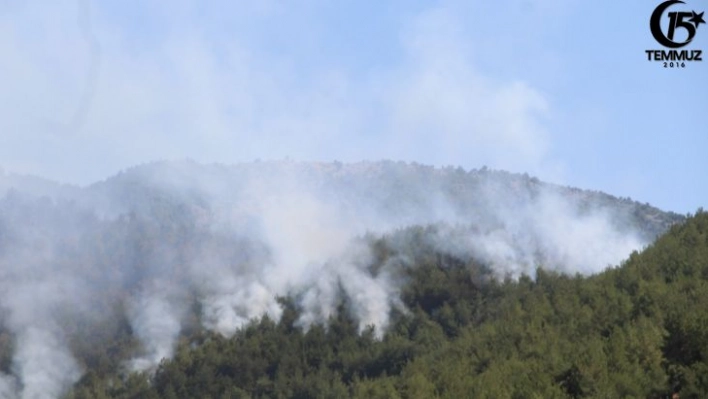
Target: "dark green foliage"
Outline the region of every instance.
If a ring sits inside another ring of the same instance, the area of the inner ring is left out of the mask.
[[[417,398],[663,398],[679,392],[681,398],[702,398],[708,396],[708,213],[700,212],[669,232],[641,253],[634,253],[625,264],[592,277],[567,276],[539,268],[534,278],[525,276],[516,281],[495,279],[483,266],[432,252],[421,242],[412,266],[404,270],[401,298],[410,312],[396,312],[384,337],[378,340],[372,328],[360,333],[344,302],[326,326],[314,326],[306,331],[296,325],[299,310],[292,299],[280,299],[285,311],[279,323],[264,317],[228,338],[198,330],[182,339],[173,359],[163,362],[154,376],[111,373],[106,370],[116,365],[116,359],[101,360],[107,355],[126,353],[114,343],[102,348],[76,346],[90,369],[68,398]],[[396,255],[388,243],[401,235],[373,241],[379,263]],[[1,365],[7,369],[7,348],[12,339],[0,333]],[[401,232],[414,245],[417,232],[413,229]],[[130,339],[123,339],[124,345],[132,345]]]

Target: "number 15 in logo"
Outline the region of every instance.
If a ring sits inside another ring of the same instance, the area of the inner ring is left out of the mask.
[[[662,31],[661,24],[662,17],[667,9],[675,4],[685,4],[684,1],[676,0],[669,0],[660,4],[653,12],[650,21],[651,32],[656,41],[660,44],[668,48],[679,48],[687,45],[693,40],[696,34],[698,26],[702,23],[706,23],[703,19],[704,12],[698,13],[694,11],[689,12],[681,11],[672,11],[668,13],[669,22],[666,34]],[[676,31],[682,29],[686,30],[687,34],[686,39],[681,42],[675,41]]]

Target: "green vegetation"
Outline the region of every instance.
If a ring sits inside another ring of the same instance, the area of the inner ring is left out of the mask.
[[[296,325],[299,311],[291,298],[281,298],[285,311],[279,323],[263,317],[229,338],[195,329],[184,335],[173,359],[164,361],[155,374],[120,375],[118,365],[135,341],[115,326],[105,329],[116,332],[109,347],[87,343],[77,351],[88,370],[67,398],[379,398],[663,398],[679,392],[681,398],[704,398],[708,393],[708,213],[701,211],[674,228],[641,253],[633,253],[623,265],[589,277],[563,275],[539,268],[533,278],[524,276],[517,280],[495,278],[483,265],[428,251],[417,251],[412,266],[404,269],[401,298],[408,311],[398,311],[380,340],[372,327],[361,333],[348,313],[348,300],[343,296],[338,313],[325,325],[304,330]],[[373,242],[380,263],[396,255],[388,236]],[[408,234],[413,246],[420,227],[397,233]],[[9,363],[5,350],[0,358],[3,364]],[[0,346],[8,339],[0,334]]]

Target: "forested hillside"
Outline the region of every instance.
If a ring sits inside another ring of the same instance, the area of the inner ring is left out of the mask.
[[[548,184],[530,176],[499,171],[440,168],[396,162],[330,163],[258,162],[228,166],[178,162],[159,162],[130,169],[88,187],[61,185],[44,180],[0,173],[0,398],[141,397],[152,394],[181,397],[228,397],[239,392],[259,397],[345,395],[373,396],[368,390],[394,390],[405,396],[413,391],[402,382],[410,374],[438,395],[453,397],[480,389],[547,389],[579,395],[617,386],[608,358],[599,357],[612,337],[631,301],[599,283],[597,292],[573,292],[648,244],[685,217],[603,193]],[[691,364],[667,370],[659,357],[659,374],[650,377],[655,393],[665,392],[669,382],[699,388],[701,373]],[[599,330],[602,336],[585,364],[573,357],[578,341],[562,334]],[[664,340],[663,329],[682,324],[677,318],[641,329],[642,339]],[[529,338],[538,341],[537,365],[519,374],[531,355],[523,351]],[[655,298],[641,302],[647,309],[670,302]],[[627,393],[643,382],[629,379]],[[626,323],[644,323],[655,313]],[[552,284],[554,294],[546,298],[546,284]],[[568,292],[569,303],[553,296]],[[628,370],[639,360],[628,355]]]
[[[679,392],[681,398],[704,398],[708,392],[708,213],[699,212],[685,223],[676,226],[641,253],[634,253],[620,266],[592,276],[570,276],[538,268],[535,278],[497,280],[485,265],[440,254],[416,240],[425,235],[424,229],[412,228],[373,240],[376,255],[375,268],[396,256],[396,240],[404,239],[420,249],[401,277],[406,282],[400,296],[407,310],[396,312],[386,333],[378,340],[372,327],[360,333],[350,313],[350,302],[345,294],[327,324],[304,329],[297,325],[299,310],[291,298],[280,298],[285,310],[279,322],[263,316],[229,338],[202,330],[182,337],[173,359],[162,362],[155,374],[134,374],[122,379],[108,368],[94,367],[84,376],[69,398],[435,398],[663,398]]]

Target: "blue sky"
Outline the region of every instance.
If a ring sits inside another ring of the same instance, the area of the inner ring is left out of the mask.
[[[607,192],[682,213],[708,206],[708,57],[683,69],[664,69],[660,63],[647,61],[644,49],[661,49],[650,34],[648,20],[659,1],[592,2],[573,0],[430,1],[266,0],[257,1],[110,1],[82,0],[37,1],[0,0],[0,166],[7,171],[34,174],[65,182],[87,184],[105,178],[129,166],[154,160],[191,158],[199,161],[229,163],[259,159],[333,160],[346,161],[393,159],[443,166],[488,167],[532,174],[548,181]],[[708,25],[700,25],[690,48],[708,50]],[[708,11],[708,0],[687,0],[685,10]]]

